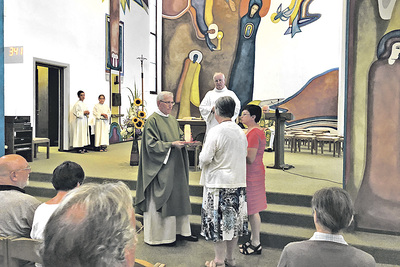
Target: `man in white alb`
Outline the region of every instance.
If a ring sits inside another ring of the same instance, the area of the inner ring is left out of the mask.
[[[83,102],[85,98],[85,93],[80,90],[77,94],[79,99],[73,107],[72,112],[75,118],[72,123],[72,146],[76,149],[78,153],[83,153],[88,152],[84,147],[90,144],[90,140],[88,124],[88,117],[90,113],[85,103]]]
[[[109,117],[111,116],[111,112],[109,108],[106,104],[104,104],[105,100],[105,96],[101,93],[98,98],[99,102],[99,103],[95,105],[93,111],[93,115],[95,118],[95,147],[101,152],[105,152],[107,151],[107,147],[109,144],[109,131],[110,133]]]
[[[214,106],[217,99],[223,96],[229,96],[233,98],[236,104],[234,115],[232,118],[232,121],[235,121],[238,116],[240,112],[240,102],[238,98],[234,92],[228,89],[225,85],[225,77],[223,73],[219,72],[214,74],[213,79],[215,84],[215,88],[207,93],[201,102],[199,108],[201,115],[206,122],[207,129],[206,130],[206,134],[213,126],[219,125],[214,116]]]

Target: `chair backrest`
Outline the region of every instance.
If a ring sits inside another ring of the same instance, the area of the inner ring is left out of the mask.
[[[8,238],[6,237],[0,237],[0,266],[8,266],[7,248]]]
[[[4,266],[12,267],[16,267],[21,266],[21,263],[32,262],[38,263],[42,263],[42,260],[39,254],[39,248],[41,244],[41,241],[28,238],[7,238],[7,265]]]

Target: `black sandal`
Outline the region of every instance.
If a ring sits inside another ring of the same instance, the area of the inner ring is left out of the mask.
[[[262,250],[261,242],[257,247],[256,247],[251,244],[251,241],[249,241],[239,246],[240,252],[241,253],[245,255],[250,255],[259,254],[257,255],[261,254]],[[251,249],[252,251],[248,252],[250,251],[247,249]]]

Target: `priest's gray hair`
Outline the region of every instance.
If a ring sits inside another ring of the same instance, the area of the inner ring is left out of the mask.
[[[214,78],[218,75],[222,75],[224,80],[225,80],[225,75],[221,72],[216,72],[215,74],[214,72],[213,79],[214,80],[216,79]]]
[[[215,111],[218,116],[226,118],[232,118],[234,115],[236,104],[232,97],[228,96],[224,96],[219,98],[218,98],[215,104]]]
[[[341,230],[348,227],[352,221],[353,217],[354,210],[353,203],[350,196],[348,192],[340,188],[336,187],[329,188],[325,188],[320,190],[315,193],[312,199],[311,204],[313,210],[316,214],[316,220],[321,226],[327,230],[331,231],[332,234],[336,234]]]
[[[41,251],[43,258],[43,266],[125,266],[125,249],[136,245],[136,238],[135,227],[132,222],[132,216],[134,216],[133,203],[131,193],[128,187],[122,182],[115,183],[95,184],[93,183],[85,184],[70,191],[62,201],[47,223],[44,233],[44,243]]]
[[[168,91],[161,91],[157,96],[157,102],[161,100],[163,100],[166,98],[164,97],[171,96],[173,97],[173,93]]]

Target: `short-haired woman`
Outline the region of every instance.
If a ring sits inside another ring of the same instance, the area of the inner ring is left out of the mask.
[[[208,133],[206,141],[199,157],[199,161],[202,171],[200,184],[204,186],[203,195],[203,200],[201,216],[201,234],[208,240],[214,241],[215,259],[206,262],[206,266],[212,267],[217,266],[235,266],[235,261],[233,253],[237,245],[238,237],[248,233],[247,205],[246,200],[246,165],[247,143],[245,134],[240,127],[230,120],[234,116],[235,102],[229,95],[218,99],[215,104],[215,118],[219,124],[211,129]]]
[[[260,107],[255,105],[247,105],[242,112],[241,120],[243,124],[247,125],[248,129],[246,136],[248,144],[246,162],[247,163],[246,174],[247,207],[251,229],[251,236],[249,241],[239,246],[239,251],[243,254],[248,255],[257,254],[261,254],[262,248],[260,241],[260,234],[261,220],[259,212],[266,209],[267,205],[265,187],[265,168],[263,161],[264,150],[266,143],[266,138],[263,129],[258,124],[262,111]]]

